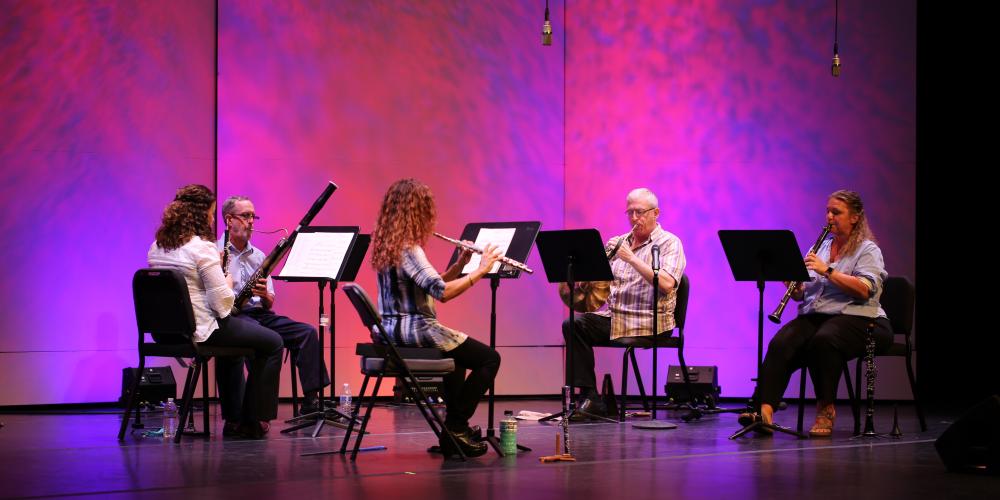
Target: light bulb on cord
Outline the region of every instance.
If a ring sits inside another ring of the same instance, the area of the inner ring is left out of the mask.
[[[545,15],[543,26],[542,35],[542,46],[552,46],[552,26],[550,21],[549,16],[548,0],[546,0]]]
[[[834,47],[834,55],[832,61],[831,69],[831,73],[833,77],[839,77],[841,72],[841,64],[838,52],[837,44],[835,42]]]

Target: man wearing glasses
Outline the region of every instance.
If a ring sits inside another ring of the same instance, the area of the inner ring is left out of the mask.
[[[258,279],[253,291],[253,295],[241,311],[241,315],[279,334],[283,339],[285,347],[295,352],[294,358],[305,399],[301,411],[307,413],[318,410],[318,392],[330,383],[327,369],[318,352],[319,347],[317,331],[313,326],[276,314],[273,310],[275,295],[272,279]],[[261,218],[256,215],[252,201],[244,196],[231,196],[224,203],[222,209],[224,221],[230,230],[228,274],[233,278],[234,290],[237,295],[246,282],[262,264],[267,254],[250,244],[254,223]],[[319,379],[317,363],[322,365],[323,380]],[[219,244],[220,250],[222,243],[220,239]],[[242,383],[235,380],[231,383]]]
[[[628,233],[611,238],[605,248],[610,253],[617,246],[617,252],[610,256],[610,263],[614,279],[611,284],[607,305],[599,310],[576,316],[573,332],[575,338],[571,339],[569,320],[564,322],[562,328],[567,347],[567,374],[572,373],[574,377],[573,385],[581,388],[580,412],[574,414],[574,418],[586,419],[588,415],[607,416],[607,409],[597,390],[593,347],[627,343],[631,337],[652,336],[653,317],[652,310],[654,272],[652,266],[652,250],[654,245],[658,247],[660,268],[657,274],[660,293],[658,300],[657,329],[669,335],[675,325],[673,314],[676,302],[676,290],[685,269],[686,261],[681,242],[678,237],[662,228],[657,221],[660,214],[657,197],[647,188],[637,188],[628,193],[625,215],[633,229]],[[570,349],[573,362],[572,372],[568,362]]]

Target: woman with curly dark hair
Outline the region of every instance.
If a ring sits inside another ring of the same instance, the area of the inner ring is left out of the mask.
[[[443,380],[447,410],[445,423],[466,455],[479,456],[487,452],[486,442],[475,442],[476,431],[469,427],[469,420],[475,411],[481,397],[489,388],[499,369],[500,357],[496,351],[463,333],[440,324],[437,319],[434,304],[435,299],[446,302],[465,292],[486,275],[500,256],[499,250],[493,245],[486,246],[478,269],[462,277],[461,270],[471,259],[471,252],[463,252],[457,262],[440,275],[429,262],[422,248],[432,234],[436,221],[436,213],[433,195],[429,187],[414,179],[402,179],[390,186],[383,200],[373,236],[373,266],[378,274],[379,308],[386,330],[399,346],[434,347],[455,360],[456,371]],[[441,450],[447,457],[457,453],[447,439],[440,439]],[[472,372],[465,378],[466,369]]]
[[[194,335],[194,342],[223,346],[254,348],[255,356],[249,363],[249,379],[243,391],[243,359],[216,358],[216,370],[223,416],[226,421],[223,434],[259,439],[267,432],[269,420],[276,418],[279,374],[283,342],[278,334],[253,322],[230,316],[234,300],[231,278],[224,275],[212,228],[216,210],[215,195],[204,185],[190,184],[179,189],[173,201],[166,207],[154,242],[148,252],[148,262],[151,267],[177,268],[185,277],[197,326]]]

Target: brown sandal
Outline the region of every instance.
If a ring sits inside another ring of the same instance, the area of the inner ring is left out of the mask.
[[[809,437],[831,437],[834,425],[835,417],[835,413],[831,412],[821,413],[816,415],[815,423],[809,431]]]

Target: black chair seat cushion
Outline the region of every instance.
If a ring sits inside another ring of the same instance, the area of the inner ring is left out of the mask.
[[[397,346],[397,350],[402,358],[407,359],[443,359],[442,352],[436,348],[412,347],[401,347]],[[360,343],[356,345],[356,355],[373,358],[386,356],[387,349],[386,345],[369,343]]]
[[[441,359],[405,359],[404,361],[412,373],[417,376],[424,375],[442,375],[454,372],[455,368],[455,363],[453,358],[443,358]],[[378,357],[361,357],[361,370],[365,375],[376,376],[380,374],[391,377],[396,376],[396,371],[390,363],[390,370],[386,370],[386,363],[384,358]]]
[[[651,336],[628,337],[616,340],[611,343],[611,347],[616,347],[625,348],[629,347],[646,349],[654,347],[654,339],[656,339],[655,345],[660,348],[678,348],[680,345],[680,339],[677,337],[669,337],[662,333],[658,338]]]

